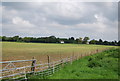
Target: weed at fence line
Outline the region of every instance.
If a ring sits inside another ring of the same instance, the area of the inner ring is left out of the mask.
[[[118,49],[110,49],[112,50],[108,50],[101,53],[97,53],[97,54],[85,57],[79,60],[73,62],[72,65],[68,65],[63,68],[63,69],[49,77],[46,79],[118,79],[118,76],[120,76],[120,73],[118,71]]]
[[[53,67],[50,67],[49,68],[43,71],[40,72],[36,72],[36,74],[35,75],[37,75],[37,76],[27,76],[28,79],[31,79],[32,78],[33,80],[36,79],[36,77],[39,77],[39,79],[47,79],[50,76],[55,73],[54,72],[56,72],[61,69],[60,68],[62,68],[63,67],[63,64],[65,65],[69,63],[62,63],[55,66],[54,66],[54,68]],[[54,70],[53,70],[54,69]]]

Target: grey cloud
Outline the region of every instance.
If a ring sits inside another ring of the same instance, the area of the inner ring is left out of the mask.
[[[98,12],[104,14],[102,15],[106,17],[112,21],[116,21],[118,17],[118,13],[117,15],[118,11],[118,2],[111,2],[113,3],[109,2],[104,3],[106,2],[101,2],[97,3],[99,2],[94,2],[94,4],[92,3],[87,3],[88,5],[92,5],[94,9],[95,7],[96,9],[97,14]]]
[[[27,36],[44,36],[53,35],[63,37],[68,37],[72,36],[77,37],[89,36],[93,38],[101,38],[109,40],[116,39],[117,39],[117,33],[113,34],[111,33],[113,29],[116,33],[117,26],[115,22],[117,21],[117,3],[107,3],[101,2],[103,3],[97,2],[99,3],[93,2],[82,3],[76,2],[78,3],[72,3],[68,4],[59,2],[44,2],[40,3],[40,2],[37,3],[33,2],[29,3],[25,2],[3,2],[3,8],[4,6],[3,15],[3,19],[2,23],[8,25],[4,25],[3,28],[3,35],[10,35],[12,36],[18,34],[16,35]],[[19,25],[13,27],[12,19],[16,17],[19,17],[26,21],[29,21],[30,24],[34,25],[34,28],[28,28],[23,26],[24,28],[24,32],[21,28],[23,27],[17,26]],[[96,18],[95,19],[95,14],[99,15],[106,19],[106,21],[104,22],[98,22]],[[96,23],[100,23],[98,27]],[[100,26],[105,26],[105,30],[103,27]],[[80,24],[85,24],[87,25],[82,25]],[[101,30],[100,32],[97,30]],[[95,26],[94,24],[95,22]]]

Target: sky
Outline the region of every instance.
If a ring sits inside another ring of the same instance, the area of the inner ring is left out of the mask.
[[[112,41],[113,40],[118,40],[118,3],[116,2],[2,2],[2,5],[0,5],[0,9],[2,10],[2,13],[0,12],[2,15],[2,21],[0,24],[2,24],[2,35],[5,36],[14,36],[18,35],[22,37],[26,37],[24,36],[31,37],[40,37],[49,36],[53,35],[57,37],[64,38],[74,37],[77,38],[81,37],[85,37],[86,36],[91,38],[89,39],[100,39]]]

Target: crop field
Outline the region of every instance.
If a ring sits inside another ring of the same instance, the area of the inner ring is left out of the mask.
[[[34,58],[41,62],[46,62],[47,60],[47,55],[51,56],[50,57],[50,61],[54,61],[62,58],[68,57],[73,55],[78,57],[78,59],[81,54],[82,54],[82,55],[90,53],[92,53],[96,52],[96,48],[97,49],[100,51],[114,47],[115,46],[111,46],[97,45],[92,45],[76,44],[55,44],[39,43],[27,43],[11,42],[2,42],[2,60],[5,61],[18,60],[22,60],[33,59],[31,58],[36,57]]]
[[[69,58],[74,57],[73,61],[75,59],[80,59],[82,57],[87,56],[92,54],[92,55],[106,50],[114,48],[118,48],[116,46],[112,46],[98,45],[93,45],[77,44],[59,44],[55,43],[57,44],[41,43],[26,43],[22,42],[24,43],[16,42],[2,42],[2,61],[6,61],[23,60],[29,60],[33,58],[37,60],[37,64],[49,63],[64,59],[65,58]],[[5,67],[9,68],[20,67],[27,66],[31,66],[31,62],[30,61],[28,62],[23,62],[25,63],[20,62],[18,63],[14,63],[8,67],[7,63],[4,63],[2,66],[2,68],[7,68]],[[30,71],[30,67],[29,69],[26,69],[26,71]],[[16,72],[17,74],[17,71],[13,71]],[[48,58],[49,55],[49,60]],[[2,74],[5,75],[7,74]]]

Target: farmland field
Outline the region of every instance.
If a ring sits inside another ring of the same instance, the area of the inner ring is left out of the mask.
[[[98,45],[93,45],[77,44],[59,44],[55,43],[57,44],[43,43],[27,43],[21,42],[23,43],[17,42],[2,42],[2,61],[6,61],[21,60],[26,60],[30,59],[29,60],[33,58],[33,57],[37,60],[37,64],[42,64],[48,62],[48,56],[50,56],[49,62],[51,62],[61,60],[68,57],[74,57],[74,59],[78,59],[81,58],[81,54],[82,56],[82,57],[92,54],[93,54],[104,51],[105,50],[113,48],[117,48],[116,46],[112,46]],[[31,62],[29,61],[30,62],[26,62],[12,63],[15,65],[11,66],[7,67],[7,68],[20,67],[27,66],[31,66]],[[4,63],[2,66],[2,68],[6,68],[7,65],[7,63]],[[28,69],[25,70],[27,71],[31,71],[29,67]],[[17,73],[17,71],[13,71],[16,73]],[[2,75],[6,75],[8,74],[4,74]],[[18,72],[20,71],[19,69]]]
[[[51,56],[50,57],[50,61],[52,61],[67,57],[71,56],[73,54],[79,58],[80,55],[82,54],[95,53],[97,48],[100,51],[110,48],[115,47],[113,46],[97,45],[92,45],[76,44],[51,44],[47,43],[49,44],[45,43],[27,43],[11,42],[2,42],[2,60],[4,61],[17,60],[21,60],[32,59],[32,57],[36,57],[34,58],[37,59],[40,63],[40,61],[42,62],[46,62],[47,60],[47,55]]]

